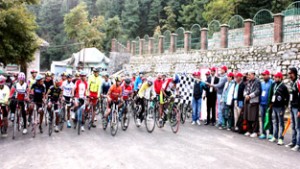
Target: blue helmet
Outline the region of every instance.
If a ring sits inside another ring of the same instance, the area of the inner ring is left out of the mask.
[[[44,77],[40,74],[38,74],[35,79],[37,81],[42,80]]]
[[[173,77],[173,82],[176,84],[180,82],[180,79],[178,74],[175,74]]]

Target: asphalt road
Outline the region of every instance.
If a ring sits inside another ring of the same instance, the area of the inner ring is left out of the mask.
[[[79,136],[74,129],[69,129],[65,128],[61,133],[55,133],[50,137],[45,133],[36,135],[36,138],[32,138],[30,134],[24,135],[18,134],[16,140],[12,140],[10,135],[6,138],[0,138],[0,169],[38,168],[41,169],[82,169],[86,168],[91,169],[113,169],[118,168],[122,169],[126,168],[133,169],[158,169],[162,168],[167,169],[194,169],[203,168],[208,169],[220,168],[225,169],[248,168],[262,169],[265,168],[276,168],[280,169],[291,168],[299,168],[300,164],[300,152],[293,152],[283,146],[278,146],[265,140],[262,141],[257,138],[251,138],[228,131],[219,130],[211,126],[192,126],[188,123],[181,125],[178,134],[173,134],[168,124],[164,129],[156,128],[152,134],[147,133],[145,127],[135,128],[132,119],[129,129],[125,132],[119,130],[115,137],[111,136],[109,130],[103,131],[100,127],[99,121],[97,128],[90,131],[87,130]]]

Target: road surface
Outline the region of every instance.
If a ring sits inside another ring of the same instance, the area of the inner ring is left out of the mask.
[[[168,124],[164,129],[156,128],[152,134],[147,133],[145,127],[135,128],[132,119],[129,129],[125,132],[119,130],[115,137],[111,136],[109,130],[103,131],[98,123],[97,129],[87,130],[79,136],[74,129],[70,129],[64,128],[63,132],[55,133],[50,137],[45,133],[36,135],[36,138],[31,138],[30,134],[24,135],[18,134],[16,140],[12,140],[10,136],[6,138],[0,138],[0,169],[38,168],[49,169],[82,169],[86,168],[91,169],[122,169],[126,168],[131,169],[195,169],[202,168],[209,169],[220,168],[225,169],[248,168],[258,169],[269,168],[276,168],[280,169],[291,168],[296,168],[300,166],[300,152],[293,152],[286,148],[269,142],[251,138],[235,133],[223,130],[219,130],[215,127],[209,126],[192,126],[188,123],[180,126],[180,130],[178,134],[173,134]]]

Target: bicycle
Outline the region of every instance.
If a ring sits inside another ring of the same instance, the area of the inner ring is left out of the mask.
[[[64,130],[63,129],[64,124],[65,120],[65,111],[63,111],[63,109],[61,105],[62,104],[58,104],[58,109],[59,113],[58,111],[59,117],[59,122],[58,123],[60,131]]]
[[[126,100],[124,104],[125,104],[125,106],[123,112],[121,116],[121,126],[123,131],[126,131],[129,125],[130,121],[130,114],[132,106],[132,100]]]
[[[88,119],[88,129],[90,130],[92,126],[94,119],[92,119],[92,116],[94,111],[94,107],[92,99],[93,100],[97,99],[92,97],[91,96],[88,108],[89,111],[86,115],[86,119]],[[97,107],[98,103],[98,102],[97,100],[96,107],[96,111],[95,113],[96,115],[99,114],[99,108],[97,108],[98,106]]]
[[[134,102],[133,108],[134,106],[133,112],[133,116],[136,127],[140,127],[137,123],[137,121],[138,117],[142,110],[142,106],[141,103],[136,103],[136,99]]]
[[[156,117],[155,113],[156,115],[155,108],[155,102],[152,100],[150,100],[146,99],[146,105],[145,103],[146,108],[145,113],[145,125],[148,132],[151,133],[154,131],[156,122]]]
[[[112,108],[110,116],[110,125],[111,135],[114,136],[117,134],[119,122],[119,115],[118,110],[119,112],[118,106],[118,102],[114,102],[113,100]]]
[[[12,139],[15,139],[17,131],[17,129],[19,133],[20,132],[22,128],[23,124],[24,126],[22,115],[21,117],[22,112],[21,114],[22,110],[20,104],[21,101],[12,100],[12,101],[16,101],[17,102],[16,106],[16,110],[13,122],[13,132]],[[26,111],[26,107],[25,107],[27,104],[26,105],[24,101],[23,104],[24,102],[24,107]]]
[[[86,109],[85,108],[84,100],[80,100],[82,101],[79,101],[79,105],[77,110],[76,113],[75,119],[74,122],[75,122],[74,129],[78,128],[77,129],[77,132],[79,136],[80,134],[81,126],[83,122],[84,118],[83,120],[82,112]]]
[[[100,109],[99,114],[101,114],[102,118],[103,117],[106,110],[107,104],[107,99],[106,95],[102,95],[101,98],[100,103],[99,101],[100,106],[99,104]]]
[[[0,128],[1,134],[5,134],[6,133],[7,135],[7,126],[6,128],[5,124],[6,126],[5,121],[3,117],[3,112],[2,107],[7,106],[4,104],[0,104]],[[6,122],[7,124],[7,121]]]
[[[176,134],[177,133],[179,129],[180,119],[180,109],[179,111],[177,103],[175,103],[175,97],[172,97],[172,96],[167,99],[163,107],[163,121],[162,128],[166,122],[167,120],[170,124],[172,132]]]
[[[53,119],[54,119],[58,118],[56,117],[55,108],[54,110],[55,105],[58,105],[58,103],[52,103],[51,110],[49,114],[49,118],[48,133],[50,137],[53,131]],[[45,120],[47,120],[46,118]]]
[[[71,112],[72,100],[68,101],[68,103],[65,99],[63,102],[63,105],[61,109],[61,118],[59,118],[63,121],[60,122],[60,125],[63,125],[66,120],[65,119],[65,115],[69,109],[71,115]],[[60,129],[61,131],[63,128],[63,126],[61,126]]]
[[[32,116],[33,116],[31,124],[32,126],[32,130],[31,130],[33,138],[35,138],[36,134],[36,127],[39,123],[38,119],[37,115],[38,116],[36,103],[34,103],[34,108],[33,109]]]

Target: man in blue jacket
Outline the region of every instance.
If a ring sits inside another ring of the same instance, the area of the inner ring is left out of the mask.
[[[273,81],[274,80],[270,79],[270,73],[268,70],[264,70],[266,71],[262,72],[263,80],[261,83],[261,88],[262,90],[260,98],[260,109],[262,125],[261,124],[262,130],[261,128],[262,133],[259,138],[261,139],[265,139],[267,138],[266,134],[266,130],[264,128],[264,124],[266,117],[266,112],[269,107],[269,96],[271,87],[273,83]],[[272,120],[270,120],[270,124],[269,133],[268,139],[274,138],[273,137],[273,127]],[[269,115],[269,119],[272,119],[272,110],[268,110],[270,111]]]
[[[136,79],[134,83],[134,91],[138,91],[140,87],[142,84],[143,72],[140,72],[138,77]]]

